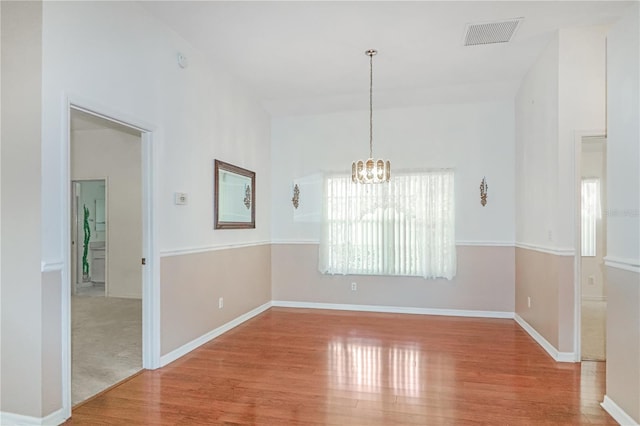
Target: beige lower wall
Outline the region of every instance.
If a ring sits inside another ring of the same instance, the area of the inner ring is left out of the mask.
[[[607,359],[606,380],[606,395],[636,421],[640,424],[640,274],[612,267],[606,267],[607,283],[607,324],[606,355]]]
[[[42,416],[46,416],[62,408],[62,330],[60,326],[62,319],[62,307],[61,303],[63,291],[61,270],[42,272],[42,346],[44,355],[42,359]]]
[[[2,64],[0,75],[1,96],[0,163],[1,196],[0,209],[1,222],[0,261],[2,265],[0,276],[2,296],[0,300],[0,415],[4,412],[36,417],[42,415],[42,359],[48,354],[48,348],[42,346],[42,304],[59,302],[44,299],[41,276],[41,249],[43,237],[41,204],[43,199],[41,169],[42,159],[42,82],[43,6],[41,1],[0,1],[0,56]]]
[[[464,246],[457,246],[458,265],[457,276],[451,281],[441,279],[433,280],[411,277],[400,277],[324,275],[318,272],[318,244],[277,244],[272,246],[272,291],[274,300],[306,302],[426,308],[514,312],[514,247]],[[357,291],[351,291],[351,282],[357,282]]]
[[[160,267],[161,279],[161,355],[164,355],[271,300],[271,249],[269,245],[215,250],[206,252],[162,257]],[[224,309],[218,309],[218,299],[224,297]]]
[[[515,312],[529,324],[552,345],[560,352],[573,352],[574,326],[574,256],[561,256],[518,247],[515,250]],[[529,296],[531,300],[531,307],[527,306]]]

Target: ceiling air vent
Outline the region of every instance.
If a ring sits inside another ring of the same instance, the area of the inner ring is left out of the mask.
[[[510,20],[467,24],[464,40],[464,45],[468,46],[489,44],[498,43],[502,43],[510,41],[523,18],[508,19]]]

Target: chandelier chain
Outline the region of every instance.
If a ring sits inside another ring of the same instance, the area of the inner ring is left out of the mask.
[[[369,158],[373,158],[372,150],[373,130],[373,67],[372,63],[373,59],[373,54],[370,54],[370,110],[370,154]]]

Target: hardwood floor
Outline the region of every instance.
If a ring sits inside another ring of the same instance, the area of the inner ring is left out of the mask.
[[[135,425],[259,424],[266,425],[322,424],[345,425],[568,425],[617,424],[599,405],[604,393],[604,362],[556,363],[512,320],[467,318],[272,308],[162,369],[145,372],[73,410],[69,425]]]

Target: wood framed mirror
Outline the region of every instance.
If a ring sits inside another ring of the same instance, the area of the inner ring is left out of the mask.
[[[214,229],[248,229],[255,228],[255,172],[215,159],[214,162]]]

